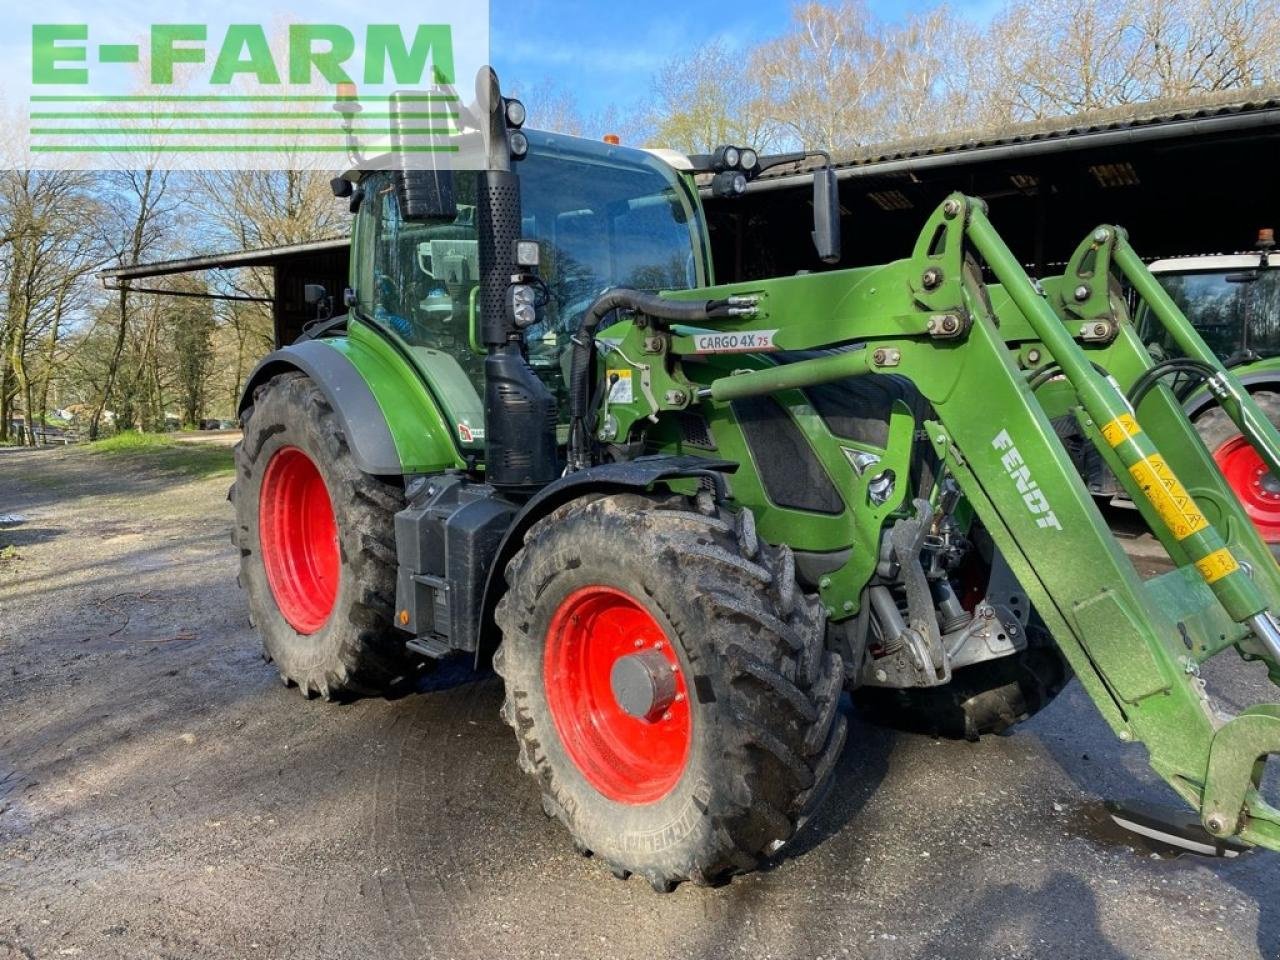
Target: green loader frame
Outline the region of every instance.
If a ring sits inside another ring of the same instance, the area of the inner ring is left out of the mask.
[[[1214,368],[1209,387],[1272,469],[1280,469],[1280,435],[1186,321],[1116,227],[1100,226],[1076,250],[1064,275],[1035,284],[990,224],[983,202],[956,194],[944,201],[928,222],[910,259],[880,267],[735,284],[695,291],[698,298],[743,298],[757,305],[752,315],[697,327],[673,325],[671,339],[654,338],[646,326],[626,324],[604,331],[607,368],[628,367],[636,384],[633,403],[610,405],[600,429],[624,437],[637,421],[704,404],[716,405],[874,374],[895,374],[911,380],[933,407],[925,440],[955,478],[1088,693],[1120,740],[1145,744],[1152,768],[1197,809],[1208,832],[1280,850],[1280,812],[1260,797],[1261,760],[1280,749],[1280,704],[1260,704],[1231,719],[1215,708],[1200,677],[1200,665],[1228,648],[1265,663],[1273,682],[1280,681],[1280,635],[1271,611],[1280,601],[1280,570],[1215,466],[1172,393],[1159,384],[1133,409],[1125,393],[1155,365],[1130,323],[1115,280],[1127,279],[1188,357]],[[1178,569],[1144,582],[1109,530],[1051,421],[1069,412],[1121,481]],[[877,550],[880,525],[904,503],[869,505],[856,524],[867,543],[820,583],[822,600],[833,622],[857,616]],[[747,364],[716,377],[713,365],[663,362],[698,357],[707,332],[755,336],[769,326],[774,348],[805,352],[855,342],[866,346],[774,365]],[[997,283],[984,287],[967,248],[981,256]],[[900,447],[885,458],[904,474],[913,452]]]

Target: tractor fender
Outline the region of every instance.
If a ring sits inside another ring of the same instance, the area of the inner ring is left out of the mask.
[[[429,390],[412,366],[384,346],[379,338],[355,324],[347,335],[298,342],[271,353],[260,362],[251,375],[238,403],[240,417],[253,405],[255,389],[277,375],[293,370],[302,372],[316,382],[336,414],[359,469],[373,476],[396,476],[433,473],[466,465]]]
[[[359,469],[371,475],[402,474],[402,464],[393,438],[373,392],[350,359],[321,340],[310,340],[285,347],[266,356],[253,371],[240,398],[237,412],[240,417],[253,405],[255,389],[275,376],[294,370],[304,373],[318,385],[337,416]]]
[[[539,490],[521,509],[504,535],[487,573],[482,602],[481,634],[476,653],[476,666],[486,663],[498,646],[500,633],[494,620],[494,609],[506,587],[505,570],[508,563],[523,544],[525,534],[535,523],[561,506],[588,493],[607,493],[627,491],[650,491],[667,481],[694,478],[708,480],[714,487],[716,499],[722,501],[730,497],[726,475],[735,472],[740,464],[736,462],[689,455],[678,456],[654,455],[623,462],[604,464],[563,476]]]

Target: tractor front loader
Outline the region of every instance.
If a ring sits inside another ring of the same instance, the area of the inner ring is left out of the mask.
[[[1209,836],[1280,849],[1280,814],[1260,797],[1261,759],[1280,749],[1280,705],[1263,704],[1228,717],[1200,681],[1200,664],[1230,647],[1280,680],[1280,571],[1163,380],[1194,366],[1266,463],[1280,472],[1280,436],[1186,322],[1115,227],[1101,227],[1081,245],[1063,277],[1033,283],[990,224],[982,201],[951,195],[928,220],[910,257],[889,264],[716,286],[698,185],[730,197],[778,158],[731,146],[692,158],[521,130],[524,111],[489,76],[490,167],[473,172],[355,169],[334,184],[355,211],[349,312],[264,359],[245,390],[234,493],[242,582],[269,657],[287,684],[328,699],[412,689],[423,666],[458,654],[493,663],[507,690],[502,716],[516,733],[519,761],[580,850],[663,891],[684,880],[713,885],[781,850],[826,794],[848,730],[839,706],[844,691],[875,721],[971,738],[1005,729],[1047,705],[1073,672],[1120,739],[1145,745],[1153,769],[1198,811]],[[1143,581],[1106,526],[1062,438],[1064,421],[1112,468],[1175,564],[1173,572]],[[838,262],[840,213],[830,166],[814,174],[815,260]],[[1148,304],[1183,356],[1156,363],[1134,329],[1118,287],[1123,277]]]

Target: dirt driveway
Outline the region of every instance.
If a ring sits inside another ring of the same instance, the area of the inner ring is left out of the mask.
[[[1108,826],[1099,801],[1108,797],[1171,802],[1136,748],[1121,748],[1074,684],[1052,707],[1013,735],[971,745],[894,734],[854,722],[831,802],[776,866],[713,891],[686,885],[663,897],[639,881],[620,882],[574,851],[516,767],[514,741],[500,719],[496,679],[453,668],[433,678],[436,690],[393,702],[371,700],[344,707],[304,701],[261,660],[235,582],[226,473],[218,462],[169,465],[52,451],[0,451],[0,512],[24,518],[0,527],[0,958],[241,958],[614,957],[1157,958],[1280,956],[1280,855],[1254,852],[1235,861],[1166,858]],[[1234,661],[1210,676],[1247,696],[1268,695],[1259,672]]]

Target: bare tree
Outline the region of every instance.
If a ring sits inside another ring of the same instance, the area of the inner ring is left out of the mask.
[[[703,152],[723,144],[738,144],[769,148],[777,142],[779,131],[769,116],[753,58],[735,53],[720,41],[713,41],[688,55],[672,58],[654,78],[654,106],[651,114],[649,139],[656,145],[692,152]]]
[[[174,212],[176,201],[167,192],[172,173],[149,167],[142,170],[127,171],[110,175],[110,183],[115,189],[115,214],[108,238],[115,264],[120,267],[134,266],[143,261],[147,253],[157,248],[164,236],[168,217]],[[130,318],[128,282],[123,282],[117,294],[116,327],[114,345],[108,364],[104,383],[89,422],[89,440],[98,439],[103,416],[116,384],[127,338]]]
[[[754,69],[760,79],[770,116],[802,146],[845,151],[882,139],[889,96],[886,86],[888,51],[884,26],[872,15],[863,0],[847,0],[835,6],[811,2],[795,7],[791,31],[759,47],[753,58]]]
[[[23,404],[23,440],[35,443],[35,420],[44,412],[36,406],[37,391],[29,363],[34,345],[51,331],[55,345],[68,291],[97,264],[97,250],[86,232],[86,225],[93,222],[97,205],[89,188],[92,181],[86,174],[69,171],[6,171],[0,174],[0,219],[5,225],[5,281],[2,296],[4,310],[0,338],[4,358],[0,368],[0,440],[9,438],[15,399]]]

